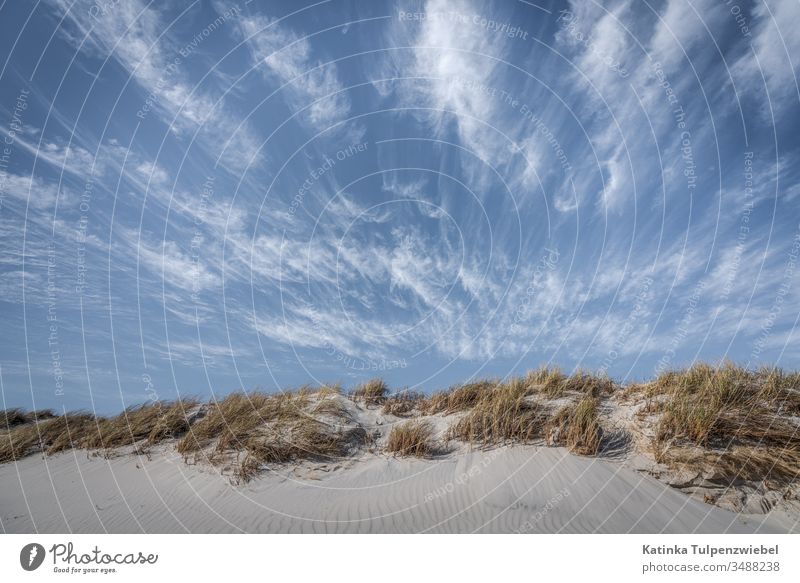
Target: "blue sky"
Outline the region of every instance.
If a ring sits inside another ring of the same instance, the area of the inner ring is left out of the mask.
[[[179,2],[50,0],[4,3],[0,9],[0,113],[4,149],[0,151],[0,284],[2,405],[111,411],[150,399],[339,381],[348,386],[374,375],[417,390],[435,390],[472,377],[515,375],[543,363],[603,370],[619,380],[641,378],[700,359],[797,367],[800,296],[796,264],[800,247],[800,88],[800,6],[796,1],[536,2]]]

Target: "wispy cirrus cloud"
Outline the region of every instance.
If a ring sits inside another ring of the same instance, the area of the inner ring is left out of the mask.
[[[339,80],[336,64],[325,64],[315,55],[310,41],[290,28],[288,24],[277,19],[264,16],[253,15],[241,18],[238,23],[242,36],[248,44],[253,60],[266,77],[284,87],[282,93],[293,112],[306,108],[302,119],[319,130],[324,130],[335,124],[344,120],[350,111],[350,98]]]
[[[786,358],[800,305],[793,258],[800,160],[792,123],[798,114],[793,3],[771,2],[741,7],[750,37],[725,2],[697,1],[574,3],[384,2],[261,7],[226,3],[158,4],[137,0],[98,8],[90,1],[47,0],[56,18],[34,11],[30,23],[46,31],[60,25],[34,73],[30,54],[9,56],[14,84],[3,78],[2,95],[12,104],[21,79],[31,78],[32,98],[6,162],[0,215],[0,287],[7,332],[0,357],[18,396],[30,384],[50,386],[50,312],[54,309],[75,405],[87,394],[86,361],[93,386],[123,386],[124,393],[141,394],[143,372],[174,388],[251,386],[265,382],[287,385],[376,374],[385,361],[404,362],[392,382],[429,388],[474,375],[498,375],[545,361],[607,369],[613,375],[650,375],[656,366],[677,366],[696,358]],[[110,369],[114,349],[121,372]]]
[[[216,157],[221,156],[223,164],[237,170],[257,151],[258,141],[252,128],[230,113],[226,105],[226,97],[219,92],[213,93],[206,85],[202,87],[194,84],[181,65],[185,60],[179,46],[171,38],[171,30],[177,21],[167,22],[154,4],[138,0],[117,3],[105,9],[98,9],[96,3],[91,0],[68,2],[64,0],[49,0],[72,27],[61,29],[74,44],[90,55],[105,59],[114,59],[141,88],[142,98],[141,109],[129,113],[139,119],[145,119],[152,109],[171,130],[187,137],[197,132],[207,151]],[[225,150],[221,153],[218,147],[219,143],[226,144]]]
[[[797,78],[800,65],[800,33],[794,24],[800,19],[800,5],[790,0],[765,0],[755,4],[750,16],[752,24],[752,50],[746,50],[734,65],[734,72],[738,75],[741,88],[748,92],[761,96],[765,88],[769,94],[762,107],[765,117],[771,113],[782,116],[790,106],[795,105],[800,97]]]

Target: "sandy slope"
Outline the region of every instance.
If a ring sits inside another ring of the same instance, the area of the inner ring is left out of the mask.
[[[234,486],[213,467],[187,465],[169,447],[154,453],[151,460],[126,455],[110,459],[89,456],[83,451],[72,451],[45,458],[35,456],[0,466],[0,518],[4,532],[365,532],[785,532],[799,529],[791,517],[774,510],[770,515],[738,515],[693,499],[647,476],[610,461],[578,457],[559,448],[515,447],[483,452],[458,453],[436,460],[398,459],[372,455],[328,465],[309,465],[268,472],[245,486]]]

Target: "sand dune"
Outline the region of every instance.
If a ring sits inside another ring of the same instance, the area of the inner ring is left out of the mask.
[[[792,517],[777,510],[765,515],[736,514],[704,503],[671,488],[649,476],[612,461],[574,456],[561,448],[520,446],[452,454],[435,460],[402,459],[372,454],[334,464],[309,464],[269,471],[247,485],[235,485],[219,469],[203,465],[187,465],[170,447],[154,451],[150,459],[126,454],[108,459],[76,450],[47,457],[35,456],[0,466],[0,517],[4,532],[248,532],[293,533],[529,532],[534,533],[589,532],[694,532],[715,533],[784,532],[798,530]]]
[[[153,403],[106,419],[77,413],[57,416],[7,410],[0,448],[0,521],[7,532],[626,532],[789,532],[800,530],[800,498],[796,479],[800,455],[797,427],[800,420],[800,375],[769,370],[753,373],[729,364],[719,369],[700,364],[686,371],[665,373],[650,383],[619,387],[606,377],[541,368],[521,378],[467,383],[430,395],[391,393],[383,381],[375,378],[347,393],[337,386],[275,394],[234,392],[215,402]]]

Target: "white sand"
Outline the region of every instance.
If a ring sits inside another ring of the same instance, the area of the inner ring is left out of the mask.
[[[398,532],[641,532],[785,532],[799,529],[792,517],[777,510],[767,515],[738,515],[691,498],[646,475],[607,460],[577,457],[560,448],[516,447],[483,452],[459,453],[435,460],[401,459],[372,455],[328,465],[307,465],[266,472],[247,485],[236,486],[211,466],[188,466],[168,447],[153,453],[152,460],[127,455],[109,459],[87,456],[86,451],[72,451],[45,458],[35,455],[19,462],[0,466],[0,518],[4,532],[303,532],[314,533],[339,532],[379,533]]]

